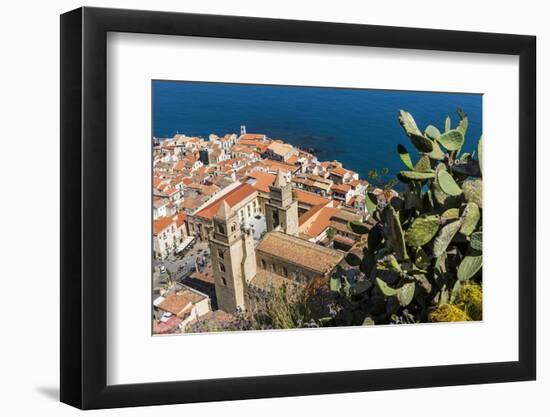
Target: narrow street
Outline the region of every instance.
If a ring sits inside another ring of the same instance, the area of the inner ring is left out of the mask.
[[[180,282],[183,280],[196,270],[196,265],[198,260],[200,270],[204,270],[206,266],[210,264],[210,253],[207,241],[196,241],[190,248],[183,253],[177,255],[173,254],[169,255],[165,260],[153,260],[153,266],[156,271],[158,267],[164,266],[169,272],[175,280]],[[153,283],[154,287],[157,287],[162,279],[163,274],[162,273],[157,281]],[[200,265],[202,260],[203,264]]]

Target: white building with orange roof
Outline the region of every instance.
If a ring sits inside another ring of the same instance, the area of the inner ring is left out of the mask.
[[[292,191],[293,197],[298,203],[298,212],[299,216],[303,215],[304,213],[308,211],[313,207],[319,205],[325,205],[331,201],[328,197],[324,197],[317,194],[302,190],[298,188],[294,188]]]
[[[286,162],[292,157],[298,155],[298,150],[291,145],[285,143],[281,141],[273,141],[268,147],[264,153],[264,157],[278,161]],[[293,163],[290,163],[291,165],[297,162],[297,158]]]
[[[172,217],[160,217],[153,221],[153,245],[154,257],[157,259],[165,259],[175,248],[178,242],[177,236],[176,223]]]
[[[299,167],[275,160],[264,159],[252,165],[253,169],[259,169],[265,172],[272,174],[277,174],[280,172],[285,176],[285,180],[289,182],[291,181],[292,175],[298,171]]]
[[[238,141],[256,141],[263,142],[268,140],[266,135],[265,134],[245,133],[247,132],[243,133],[239,136]]]
[[[219,137],[215,135],[210,135],[210,141],[215,144],[219,145],[224,153],[230,153],[232,147],[237,141],[237,135],[235,134],[227,134],[222,137]]]
[[[174,322],[174,318],[179,319],[174,323],[180,330],[184,330],[187,324],[211,312],[211,300],[207,295],[187,286],[181,284],[172,291],[156,300],[155,307],[155,311],[156,319],[153,326],[155,334],[163,334],[163,325],[169,324]],[[171,329],[170,333],[174,333],[175,329]]]
[[[330,191],[334,181],[314,174],[306,173],[304,174],[298,174],[292,177],[292,182],[293,186],[299,189],[317,194],[325,197],[330,195],[331,191]]]
[[[261,160],[261,154],[254,149],[254,148],[238,144],[231,147],[231,158],[240,158],[248,160],[250,162],[256,162]]]
[[[168,210],[169,200],[166,198],[158,197],[154,197],[153,200],[153,218],[156,219],[160,217],[165,217],[169,215],[169,208]]]
[[[348,204],[354,195],[352,187],[348,184],[333,184],[330,189],[332,194],[331,194],[333,199],[339,201],[343,202],[344,204]]]
[[[335,167],[337,168],[328,169],[329,177],[334,183],[338,184],[347,183],[353,180],[358,180],[359,178],[358,173],[341,167]]]
[[[331,217],[336,213],[337,209],[334,202],[330,201],[313,207],[299,218],[299,230],[300,236],[312,242],[316,243],[324,240],[327,236],[327,232],[331,225]]]
[[[229,206],[233,210],[238,214],[239,220],[243,223],[260,212],[260,207],[258,199],[258,193],[254,187],[247,183],[241,184],[237,183],[236,186],[230,187],[226,191],[221,193],[206,204],[198,208],[189,219],[189,223],[190,233],[197,236],[202,240],[207,240],[213,229],[213,219],[220,206],[225,201]]]

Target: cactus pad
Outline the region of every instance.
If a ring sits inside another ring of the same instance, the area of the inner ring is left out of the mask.
[[[478,156],[477,156],[479,168],[480,168],[480,172],[482,173],[483,169],[483,143],[482,136],[481,136],[478,142],[478,148],[477,146],[478,152]]]
[[[448,224],[441,228],[434,242],[433,253],[435,257],[441,256],[447,249],[451,241],[460,228],[462,223],[463,222],[458,220]]]
[[[431,153],[433,150],[433,141],[421,135],[411,134],[409,136],[412,143],[418,151],[425,153]]]
[[[423,155],[418,161],[414,167],[414,171],[420,172],[424,172],[431,171],[431,164],[430,159],[427,155]]]
[[[468,255],[463,258],[460,264],[457,272],[457,276],[460,281],[466,281],[473,277],[482,267],[482,255]]]
[[[377,277],[376,280],[378,287],[384,296],[389,297],[394,296],[397,294],[397,290],[394,289],[389,286],[386,282],[381,279]]]
[[[468,202],[472,202],[476,204],[480,208],[482,208],[482,182],[479,178],[474,180],[468,180],[463,182],[462,187],[463,192],[465,197]]]
[[[404,145],[398,144],[397,149],[400,158],[404,165],[410,170],[414,170],[414,168],[410,155]]]
[[[464,142],[464,137],[461,131],[457,129],[453,129],[444,133],[438,138],[438,142],[448,150],[453,151],[457,150],[461,148]]]
[[[431,241],[436,234],[439,228],[439,223],[440,219],[438,215],[428,215],[430,216],[420,217],[415,219],[405,235],[405,239],[408,245],[416,247],[419,247],[424,245]]]
[[[410,136],[412,134],[417,135],[421,135],[421,133],[417,126],[415,121],[411,114],[403,110],[399,110],[399,122],[403,128],[405,130],[406,134]]]
[[[435,141],[441,134],[439,130],[435,126],[431,125],[428,125],[425,130],[424,135],[430,139]]]
[[[468,117],[464,115],[462,119],[460,120],[459,125],[457,128],[462,134],[464,137],[466,134],[466,133],[468,126]]]
[[[374,216],[375,211],[376,213],[377,206],[378,200],[377,202],[377,197],[373,194],[369,192],[369,193],[366,194],[365,198],[365,202],[367,209],[369,215]]]
[[[433,141],[432,144],[433,145],[433,149],[428,155],[431,159],[438,160],[443,160],[445,157],[445,155],[436,141]]]
[[[470,244],[471,248],[477,251],[482,251],[482,232],[476,232],[471,235],[470,240]]]
[[[413,282],[409,282],[411,283],[406,283],[401,287],[396,290],[397,299],[402,307],[405,307],[409,305],[413,299],[415,291],[415,283]]]
[[[443,212],[441,216],[443,220],[447,220],[458,219],[460,216],[460,212],[458,208],[449,208]]]
[[[442,169],[438,171],[437,176],[438,184],[442,190],[442,191],[451,196],[457,196],[462,194],[462,190],[457,184],[452,176],[445,170]]]
[[[408,256],[405,245],[405,240],[399,217],[393,207],[387,206],[384,211],[386,224],[389,226],[389,241],[395,253],[396,258],[400,261],[407,260]]]
[[[471,202],[466,205],[462,215],[463,219],[462,227],[461,227],[460,231],[463,235],[468,236],[472,234],[475,230],[480,219],[480,212],[479,208],[476,203]]]
[[[406,180],[420,180],[418,181],[430,179],[435,177],[435,171],[431,170],[429,171],[422,172],[414,171],[400,171],[399,176],[401,177],[399,178],[403,178]]]

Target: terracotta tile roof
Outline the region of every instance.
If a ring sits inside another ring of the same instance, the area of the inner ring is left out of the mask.
[[[305,205],[315,206],[320,204],[324,204],[329,203],[330,199],[320,196],[314,193],[309,192],[294,188],[292,191],[294,199],[298,201],[298,203],[307,204]]]
[[[263,160],[259,161],[257,165],[263,167],[269,171],[275,173],[278,171],[288,172],[292,172],[297,171],[298,167],[283,162],[272,160],[264,159],[266,160]]]
[[[201,184],[199,188],[201,193],[204,195],[208,195],[209,196],[220,190],[220,189],[218,186],[214,185],[203,185]]]
[[[325,206],[324,204],[320,204],[313,207],[302,215],[299,219],[299,226],[303,225],[310,220],[312,220]]]
[[[279,142],[272,142],[268,147],[269,150],[282,157],[284,157],[288,154],[294,150],[293,146],[291,145]]]
[[[335,265],[343,259],[344,254],[335,250],[324,247],[293,236],[278,232],[273,231],[266,234],[256,248],[257,251],[266,253],[283,261],[292,263],[306,269],[312,270],[318,273],[323,274],[333,269]]]
[[[185,160],[179,160],[174,166],[174,170],[176,170],[180,171],[184,169],[187,161]]]
[[[286,162],[290,164],[296,164],[298,161],[298,157],[296,155],[292,155],[294,156],[289,157]]]
[[[171,187],[164,190],[164,192],[169,196],[174,194],[178,192],[179,191],[175,188]]]
[[[300,231],[309,237],[314,238],[318,236],[331,225],[330,219],[335,214],[338,209],[331,207],[327,207],[324,205],[320,205],[314,207],[299,218],[300,227]]]
[[[202,272],[193,272],[190,276],[191,278],[211,284],[214,284],[215,282],[213,275],[213,272],[211,268],[207,268]]]
[[[192,198],[194,197],[186,197],[182,203],[181,202],[181,207],[187,209],[193,210],[196,209],[204,203],[204,199],[200,197]]]
[[[354,221],[361,221],[362,217],[361,215],[354,211],[347,209],[340,209],[332,216],[333,220],[340,220],[345,222]]]
[[[336,168],[335,168],[330,171],[331,173],[339,176],[344,176],[344,175],[349,172],[345,169],[340,167]]]
[[[240,136],[240,140],[264,140],[265,136],[264,134],[259,134],[247,133],[245,134]]]
[[[191,325],[198,322],[207,324],[220,325],[228,324],[236,320],[235,316],[222,310],[217,310],[213,311],[210,311],[194,320],[188,323]]]
[[[153,185],[155,188],[159,187],[163,180],[161,178],[157,177],[155,177],[153,181]]]
[[[153,334],[166,334],[171,333],[181,324],[183,320],[179,317],[175,316],[171,316],[166,322],[160,322],[155,320],[153,324]]]
[[[162,232],[164,230],[174,223],[173,219],[169,217],[159,217],[158,219],[154,220],[153,227],[153,235],[156,236]]]
[[[224,142],[231,141],[233,139],[233,135],[231,134],[225,134],[224,136],[218,139],[220,142]]]
[[[341,243],[347,246],[352,246],[355,244],[355,240],[348,237],[343,236],[336,234],[333,239],[336,241]]]
[[[265,173],[261,171],[253,171],[248,173],[248,177],[254,180],[253,187],[259,191],[269,193],[269,186],[273,185],[275,180],[276,176],[272,174]]]
[[[242,139],[237,142],[238,145],[248,147],[258,151],[259,152],[263,153],[268,148],[269,144],[269,142],[258,141],[256,140],[250,140]]]
[[[174,219],[176,223],[176,227],[181,227],[187,220],[187,214],[184,212],[179,212],[174,218]]]
[[[186,289],[173,292],[166,296],[165,300],[158,307],[163,310],[171,313],[180,317],[191,310],[192,306],[198,302],[204,299],[205,297]]]
[[[351,190],[351,186],[348,184],[335,184],[331,186],[331,190],[334,191],[345,194],[349,191]]]
[[[167,198],[163,198],[155,197],[153,200],[153,207],[156,208],[160,208],[169,204],[169,200]]]
[[[261,269],[258,269],[257,273],[250,282],[249,285],[255,287],[264,291],[270,292],[283,286],[284,285],[287,290],[291,291],[299,289],[304,287],[304,284],[302,284],[297,281],[293,280],[272,272]]]
[[[222,202],[222,201],[226,201],[231,208],[236,205],[244,199],[248,197],[254,193],[256,193],[256,189],[248,183],[245,183],[240,185],[233,190],[226,194],[195,214],[198,216],[206,219],[211,220],[217,212]]]

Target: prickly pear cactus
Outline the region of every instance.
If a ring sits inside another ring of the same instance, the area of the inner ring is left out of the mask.
[[[468,126],[468,116],[458,109],[459,122],[453,129],[451,117],[446,118],[441,130],[434,125],[427,125],[422,133],[410,112],[400,110],[398,120],[419,156],[412,155],[402,143],[397,146],[397,153],[406,169],[398,173],[397,177],[404,185],[401,192],[389,202],[381,204],[369,193],[365,196],[368,213],[377,223],[373,228],[362,227],[361,223],[352,222],[347,226],[357,234],[368,234],[368,239],[362,239],[362,259],[355,250],[353,256],[346,257],[351,267],[360,270],[359,276],[339,269],[331,276],[330,287],[340,307],[338,314],[325,325],[376,324],[481,320],[482,278],[482,143],[480,137],[477,149],[461,153]],[[351,275],[360,277],[352,280]]]

